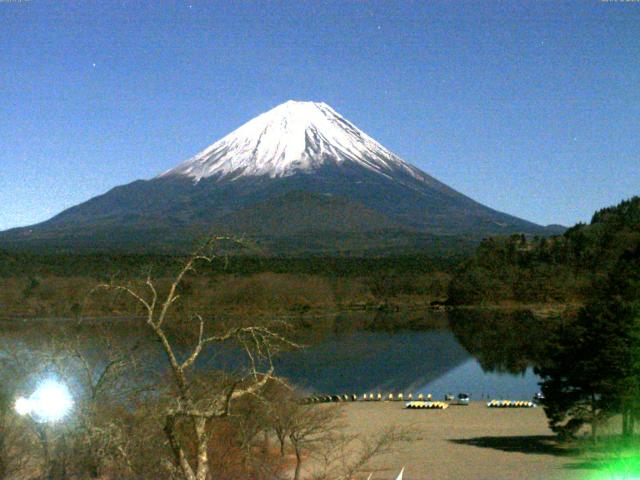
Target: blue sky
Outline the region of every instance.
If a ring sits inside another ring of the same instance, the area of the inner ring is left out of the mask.
[[[588,221],[593,211],[640,192],[640,2],[589,1],[327,2],[81,1],[1,0],[0,11],[0,229],[38,222],[117,185],[152,177],[202,149],[252,117],[288,99],[324,101],[397,154],[456,189],[489,206],[543,224]]]

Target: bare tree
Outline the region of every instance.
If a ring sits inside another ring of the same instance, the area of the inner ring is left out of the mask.
[[[199,262],[210,262],[217,256],[211,251],[218,242],[233,240],[226,237],[215,237],[197,252],[188,258],[172,282],[165,295],[160,295],[149,275],[142,285],[113,283],[97,285],[96,289],[103,289],[126,294],[140,306],[144,313],[144,322],[160,344],[171,373],[171,400],[164,413],[164,430],[178,470],[186,480],[209,480],[209,453],[208,449],[212,420],[230,415],[234,402],[241,398],[258,394],[269,381],[275,379],[272,355],[282,347],[296,347],[293,343],[271,329],[263,326],[248,326],[234,327],[215,335],[205,334],[205,322],[201,315],[192,315],[191,320],[195,323],[197,331],[191,347],[186,353],[182,353],[170,335],[167,325],[171,310],[179,298],[178,290],[185,277],[194,270]],[[214,389],[212,385],[202,388],[194,371],[195,363],[205,348],[213,344],[221,344],[233,341],[244,350],[248,363],[245,373],[235,379],[221,374]]]
[[[317,449],[319,445],[331,440],[332,434],[337,427],[336,423],[339,412],[338,407],[330,406],[302,405],[297,404],[297,408],[293,409],[291,418],[288,429],[288,435],[296,457],[296,461],[293,479],[298,480],[301,478],[302,467],[304,455]]]
[[[410,441],[414,437],[414,433],[410,430],[392,427],[384,430],[379,434],[371,438],[364,438],[358,435],[348,435],[343,433],[335,432],[325,437],[324,441],[313,450],[313,455],[316,461],[316,467],[312,476],[313,480],[353,480],[357,478],[365,478],[361,475],[369,469],[369,465],[375,458],[392,452],[400,442]]]
[[[114,335],[111,328],[105,328],[101,325],[91,325],[89,335],[67,328],[60,334],[51,336],[51,344],[46,362],[54,366],[56,374],[72,387],[75,406],[70,427],[64,437],[64,446],[75,473],[97,479],[110,463],[128,465],[127,447],[129,442],[126,433],[124,412],[139,392],[148,390],[152,387],[141,381],[137,358],[138,342],[128,346]],[[80,323],[74,327],[85,326]]]
[[[268,389],[265,393],[266,403],[268,415],[266,421],[269,428],[275,435],[279,443],[280,458],[284,458],[286,454],[286,444],[289,438],[289,434],[293,429],[298,418],[297,412],[300,408],[299,402],[292,388],[284,382],[270,385]]]
[[[293,480],[300,480],[303,476],[303,466],[307,465],[305,469],[307,474],[317,480],[351,480],[357,478],[369,465],[374,458],[389,452],[401,441],[409,440],[412,436],[409,430],[392,428],[382,431],[379,435],[368,438],[343,433],[343,426],[341,418],[342,409],[338,405],[302,404],[293,390],[277,385],[276,393],[270,392],[269,399],[268,420],[280,444],[281,457],[286,455],[285,445],[288,440],[295,456],[295,466],[292,476]]]
[[[29,363],[28,352],[23,351],[17,346],[20,342],[13,342],[5,337],[0,345],[0,478],[10,478],[17,475],[26,477],[25,470],[33,458],[31,447],[34,439],[31,430],[26,424],[25,420],[19,417],[14,411],[14,402],[19,391],[20,384],[26,376]]]

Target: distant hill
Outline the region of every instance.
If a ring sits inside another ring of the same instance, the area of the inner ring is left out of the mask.
[[[549,302],[582,301],[587,298],[624,252],[632,250],[640,244],[640,197],[636,196],[617,205],[599,210],[593,216],[590,224],[580,223],[565,231],[562,235],[549,238],[528,239],[520,235],[486,239],[478,248],[474,256],[459,269],[449,286],[449,302],[453,304],[475,304],[509,302]]]

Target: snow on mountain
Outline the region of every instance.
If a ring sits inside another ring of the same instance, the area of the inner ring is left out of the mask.
[[[299,172],[308,173],[328,163],[340,165],[344,162],[353,162],[372,171],[390,178],[400,171],[428,184],[431,178],[404,161],[367,135],[325,103],[288,101],[254,118],[193,157],[164,173],[160,177],[180,175],[193,178],[196,182],[202,179],[215,176],[220,179],[233,180],[245,176],[287,177]]]
[[[71,249],[84,248],[92,251],[111,248],[147,252],[155,249],[164,252],[188,247],[205,232],[224,232],[240,236],[247,235],[272,253],[294,255],[312,252],[346,252],[350,254],[420,251],[425,248],[440,249],[440,236],[444,244],[459,245],[459,235],[461,244],[492,235],[518,233],[544,235],[549,233],[545,228],[484,206],[407,163],[382,146],[324,103],[288,101],[253,119],[198,154],[159,176],[149,180],[139,180],[120,186],[64,211],[41,224],[0,233],[0,246]]]

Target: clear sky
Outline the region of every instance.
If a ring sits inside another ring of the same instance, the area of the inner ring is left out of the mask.
[[[328,2],[312,1],[88,1],[0,0],[0,229],[36,223],[118,185],[154,176],[187,158],[256,115],[288,99],[324,101],[394,152],[456,189],[489,206],[543,224],[588,221],[593,211],[640,193],[640,1],[405,1]]]

